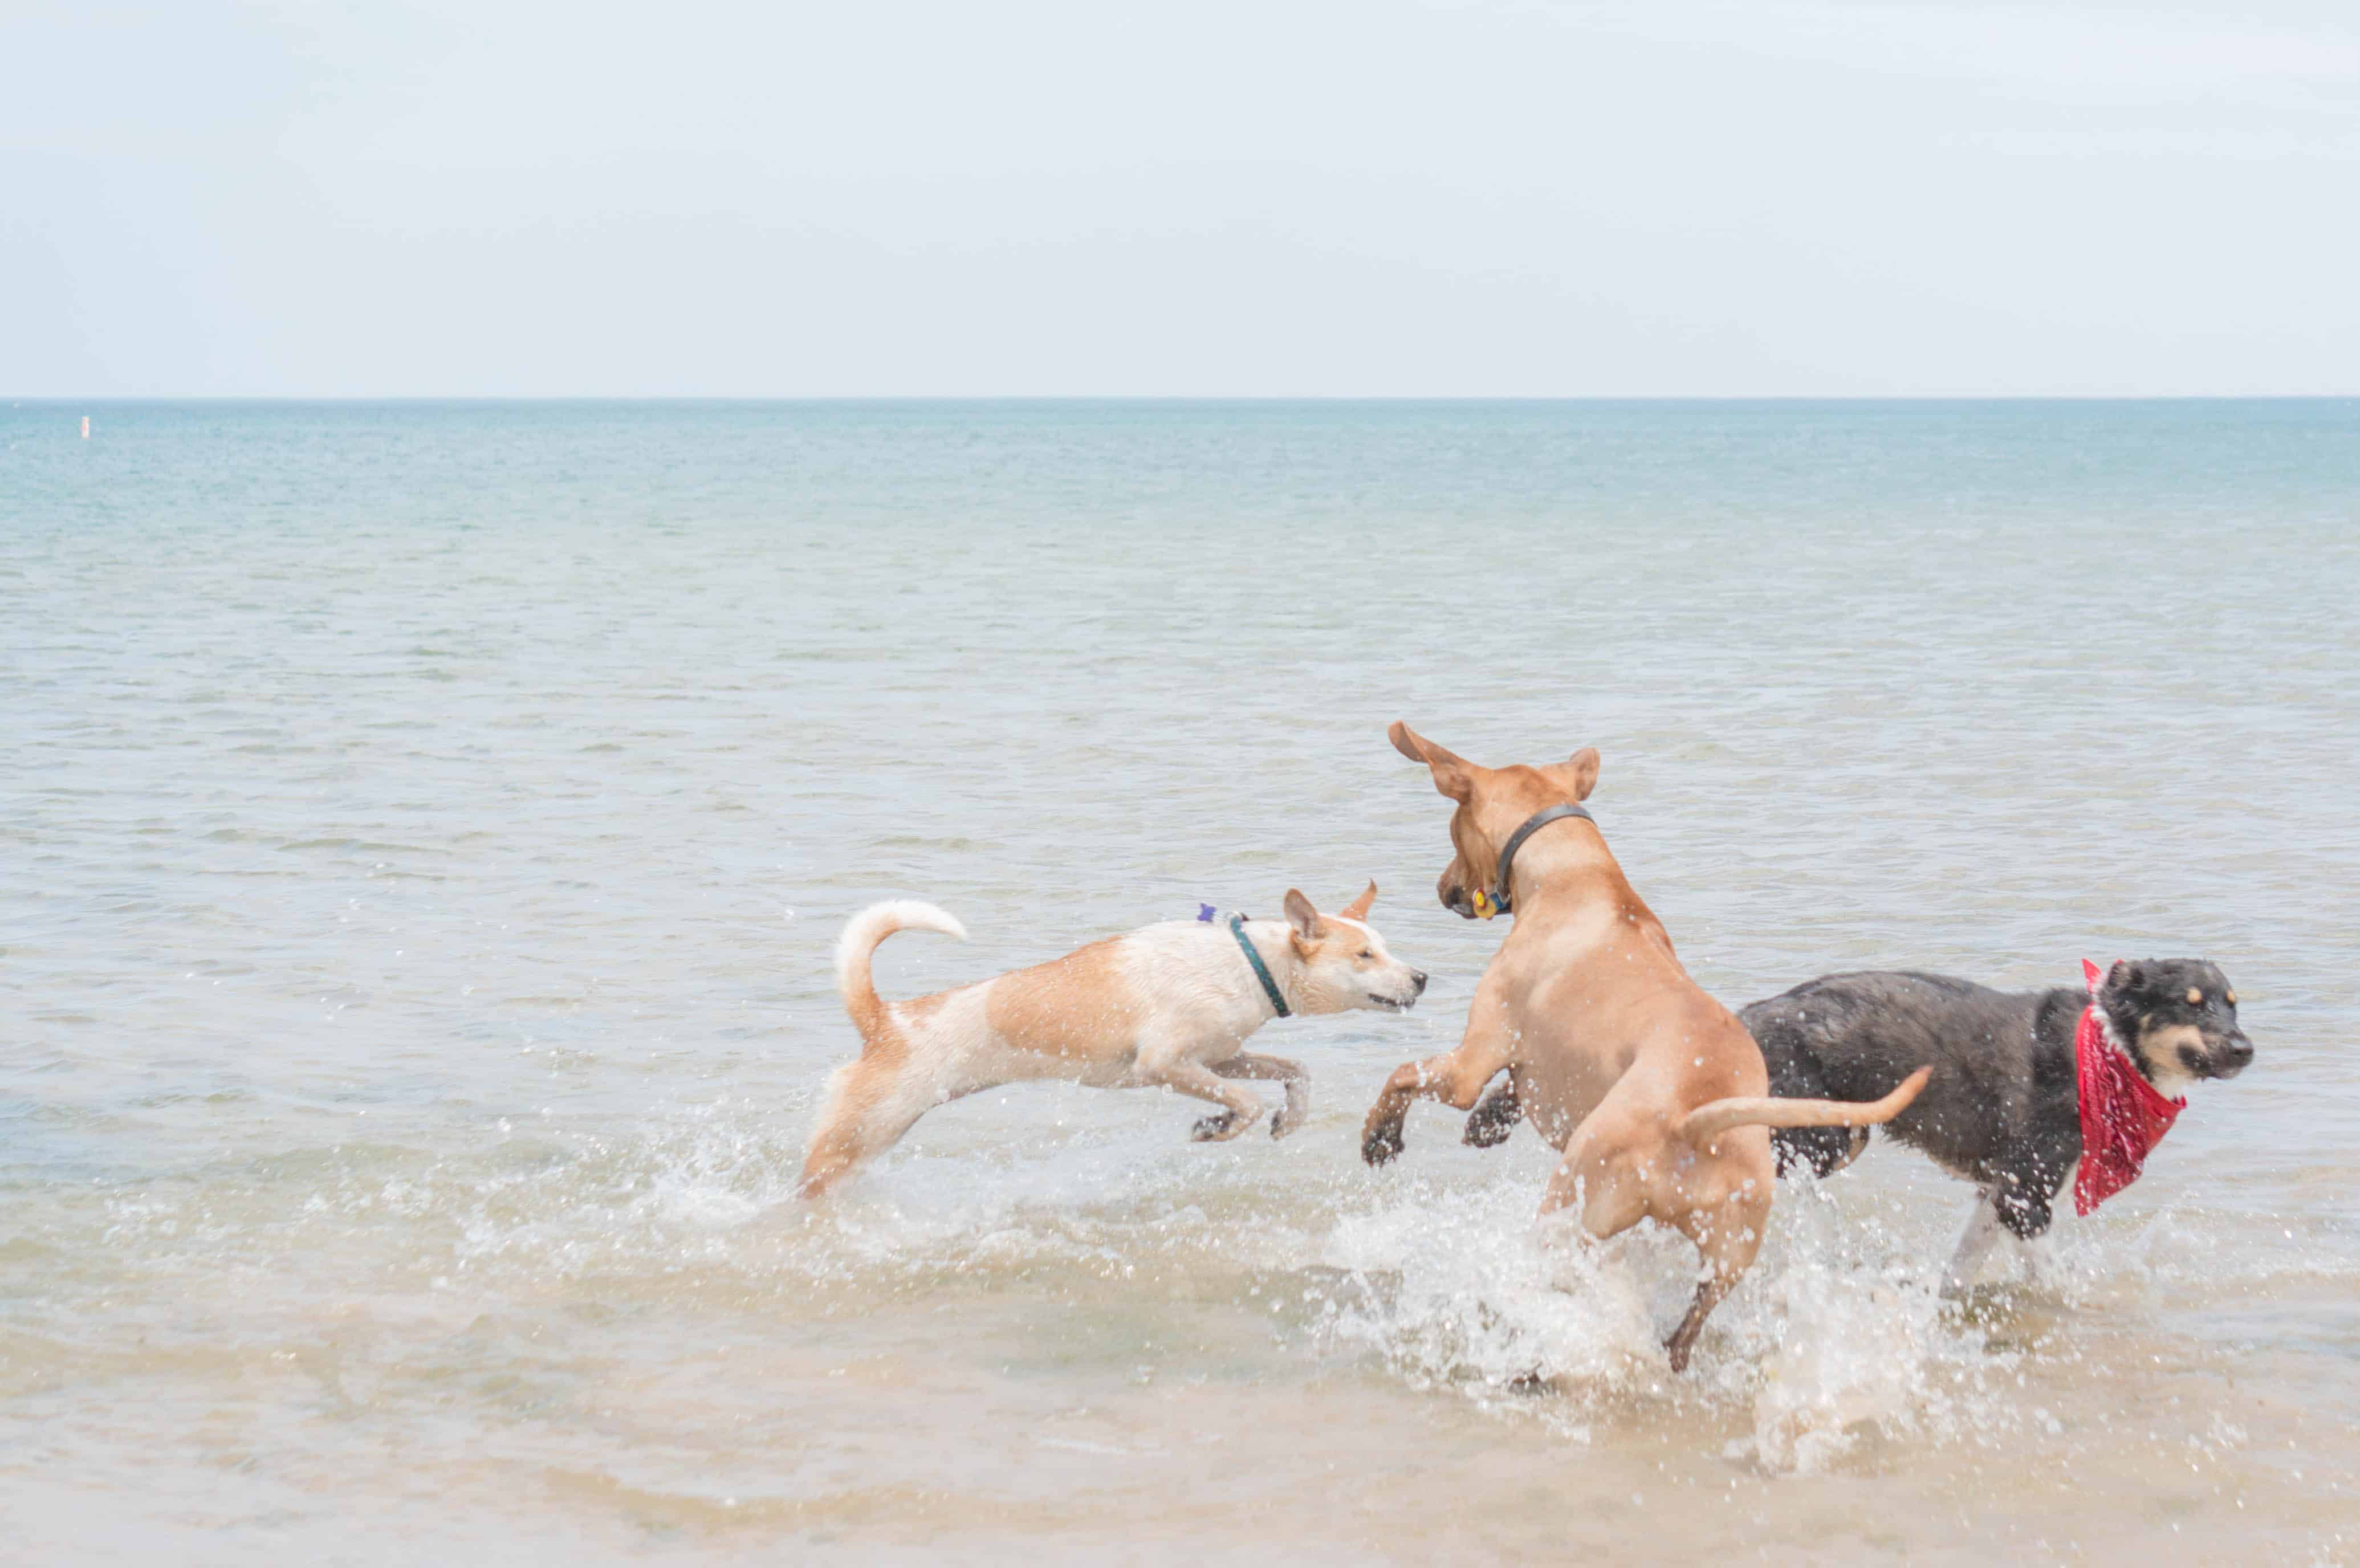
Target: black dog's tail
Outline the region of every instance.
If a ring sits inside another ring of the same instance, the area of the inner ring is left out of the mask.
[[[1739,1126],[1758,1125],[1778,1127],[1870,1126],[1892,1120],[1914,1102],[1931,1076],[1931,1066],[1920,1067],[1883,1099],[1864,1102],[1767,1096],[1739,1096],[1712,1101],[1689,1112],[1680,1124],[1682,1136],[1699,1144]]]

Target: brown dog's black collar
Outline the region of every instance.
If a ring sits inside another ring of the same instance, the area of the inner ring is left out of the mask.
[[[1511,836],[1500,853],[1491,898],[1495,909],[1501,912],[1513,912],[1511,876],[1514,857],[1525,840],[1541,828],[1557,820],[1573,817],[1594,822],[1592,815],[1580,804],[1562,803],[1541,811],[1524,822]]]

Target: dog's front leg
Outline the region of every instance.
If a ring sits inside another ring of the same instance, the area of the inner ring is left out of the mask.
[[[1509,1034],[1501,998],[1480,986],[1460,1046],[1449,1053],[1403,1065],[1391,1075],[1364,1122],[1362,1150],[1364,1160],[1372,1165],[1387,1163],[1404,1149],[1403,1128],[1409,1105],[1416,1098],[1434,1098],[1462,1111],[1473,1107],[1486,1084],[1510,1064]]]
[[[1237,1138],[1261,1118],[1266,1108],[1259,1096],[1226,1082],[1202,1064],[1192,1060],[1181,1060],[1165,1068],[1155,1080],[1179,1093],[1224,1105],[1224,1114],[1201,1118],[1192,1128],[1192,1138],[1198,1141],[1220,1141]]]
[[[2001,1217],[1990,1193],[1979,1194],[1975,1207],[1945,1270],[1939,1293],[1943,1300],[1960,1300],[1967,1296],[2001,1232]]]
[[[1242,1052],[1212,1065],[1210,1071],[1221,1078],[1282,1082],[1285,1096],[1284,1107],[1272,1122],[1272,1138],[1284,1138],[1301,1126],[1307,1116],[1309,1105],[1307,1072],[1298,1063],[1286,1059]]]
[[[2027,1280],[2034,1289],[2053,1292],[2063,1284],[2063,1275],[2057,1251],[2056,1232],[2052,1229],[2035,1236],[2015,1238],[2024,1264]]]
[[[1514,1127],[1523,1118],[1523,1109],[1512,1077],[1492,1090],[1470,1115],[1464,1127],[1462,1140],[1468,1147],[1492,1148],[1507,1141]]]

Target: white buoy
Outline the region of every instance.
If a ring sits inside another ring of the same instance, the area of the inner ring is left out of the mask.
[[[82,417],[81,427],[82,438],[85,440],[89,439],[90,433],[90,417],[85,415]]]

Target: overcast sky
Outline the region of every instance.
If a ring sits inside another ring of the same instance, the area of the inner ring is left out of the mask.
[[[2279,394],[2360,392],[2360,2],[2280,0],[2186,5],[1494,0],[432,0],[407,5],[0,0],[0,395],[1569,395]]]

